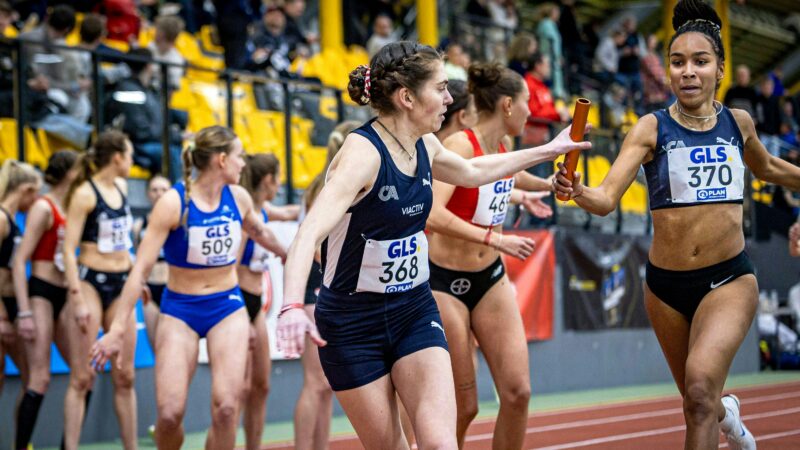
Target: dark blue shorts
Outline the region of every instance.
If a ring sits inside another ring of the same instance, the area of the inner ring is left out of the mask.
[[[351,389],[366,385],[390,372],[394,363],[403,357],[420,350],[431,347],[448,348],[440,315],[429,285],[425,283],[411,291],[399,294],[378,294],[360,293],[351,295],[336,293],[322,287],[318,297],[315,312],[316,323],[322,337],[327,341],[327,345],[319,349],[320,362],[333,391],[339,391]]]
[[[232,313],[245,306],[242,295],[238,286],[226,291],[202,296],[178,293],[165,288],[161,301],[161,313],[175,317],[186,323],[200,338],[204,338],[212,328]]]

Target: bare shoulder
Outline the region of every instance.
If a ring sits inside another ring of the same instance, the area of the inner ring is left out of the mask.
[[[652,112],[641,117],[628,133],[625,139],[627,142],[630,138],[634,144],[637,144],[651,147],[655,147],[657,141],[658,125],[658,119]]]
[[[78,186],[73,193],[70,202],[70,210],[74,207],[80,209],[89,210],[95,207],[97,202],[97,198],[94,190],[91,186],[88,181]]]
[[[239,209],[240,212],[245,212],[248,210],[253,208],[252,198],[248,192],[245,188],[239,185],[228,185],[229,188]],[[243,217],[246,214],[242,214]]]
[[[330,173],[333,174],[343,169],[347,174],[347,176],[356,179],[368,178],[375,175],[379,168],[381,160],[379,153],[373,144],[366,138],[356,133],[351,133],[346,138],[340,150],[332,162],[330,168]]]
[[[747,111],[741,109],[731,108],[729,109],[735,120],[744,138],[746,139],[751,136],[755,133],[755,126],[753,120],[751,116]]]
[[[153,207],[150,215],[149,228],[155,224],[162,224],[162,226],[166,226],[170,229],[174,229],[178,224],[183,213],[181,210],[182,199],[175,189],[170,189],[161,196]]]
[[[471,158],[474,154],[473,146],[465,131],[459,131],[446,138],[442,143],[445,148],[455,153],[464,158]]]
[[[127,179],[121,177],[118,177],[113,181],[126,196],[128,193],[128,184]]]

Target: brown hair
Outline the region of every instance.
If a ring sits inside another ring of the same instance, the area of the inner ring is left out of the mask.
[[[515,61],[524,62],[528,60],[530,45],[533,43],[537,43],[536,37],[532,34],[525,32],[520,32],[512,38],[508,48],[507,57],[508,61]]]
[[[169,15],[167,16],[160,16],[156,18],[155,23],[156,30],[163,34],[167,41],[174,43],[180,33],[184,30],[185,26],[183,20],[177,16]]]
[[[327,145],[328,151],[326,164],[320,174],[318,174],[305,191],[304,200],[306,208],[310,208],[324,185],[327,171],[332,161],[342,146],[348,134],[360,126],[359,122],[350,120],[342,122],[336,126],[329,136]]]
[[[64,204],[68,208],[75,190],[83,183],[87,181],[96,172],[111,164],[113,156],[118,153],[123,153],[127,150],[128,136],[119,130],[108,130],[99,134],[93,146],[88,149],[76,162],[80,169],[79,174],[71,184]]]
[[[255,199],[255,194],[264,178],[270,175],[277,178],[279,169],[279,161],[275,155],[270,153],[259,153],[261,154],[246,155],[245,160],[246,164],[241,176],[240,183],[250,194],[253,199]]]
[[[521,76],[517,73],[497,63],[477,63],[470,66],[468,72],[468,90],[474,97],[476,107],[479,112],[494,112],[497,103],[502,97],[507,96],[514,98],[524,90],[524,82]]]
[[[41,178],[38,172],[29,164],[12,159],[6,159],[0,170],[0,201],[5,199],[9,194],[14,192],[23,185],[29,183],[37,183]]]
[[[91,13],[85,16],[80,26],[80,30],[79,31],[81,42],[88,43],[94,42],[103,37],[106,29],[106,18],[100,15]]]
[[[181,213],[184,226],[190,197],[191,181],[192,168],[196,168],[199,172],[207,169],[213,156],[220,153],[229,153],[233,143],[237,138],[236,134],[229,128],[221,126],[210,126],[200,130],[196,135],[193,143],[184,148],[182,153],[184,190],[184,211]]]
[[[401,87],[405,87],[416,93],[433,74],[434,62],[441,61],[442,57],[436,50],[429,46],[409,41],[402,41],[385,45],[372,59],[369,66],[359,66],[350,73],[349,77],[348,92],[352,100],[360,105],[369,104],[380,113],[385,114],[394,112],[396,108],[391,99],[392,94]],[[368,91],[365,87],[367,70],[370,70],[370,86]]]
[[[72,150],[61,150],[52,154],[49,159],[47,167],[44,173],[44,181],[51,186],[55,186],[59,184],[63,181],[67,174],[75,165],[79,157],[78,153]]]

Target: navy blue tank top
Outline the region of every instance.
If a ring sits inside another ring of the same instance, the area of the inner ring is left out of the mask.
[[[214,211],[206,212],[197,208],[193,201],[189,198],[188,211],[184,201],[185,186],[181,181],[172,188],[178,192],[181,203],[181,224],[169,233],[164,248],[167,263],[173,266],[198,269],[227,266],[236,262],[241,243],[241,229],[242,219],[229,185],[223,187],[219,204]]]
[[[2,208],[0,210],[6,217],[9,228],[9,232],[6,238],[0,244],[0,268],[11,269],[11,261],[15,249],[21,239],[21,235],[19,229],[14,219],[9,212]]]
[[[131,237],[133,221],[131,210],[125,195],[119,187],[114,183],[122,198],[122,205],[116,209],[111,208],[105,201],[97,187],[91,179],[87,180],[96,195],[96,206],[89,214],[86,219],[81,239],[82,242],[96,242],[99,253],[109,253],[121,251],[129,251],[133,246]]]
[[[239,265],[248,266],[253,272],[260,272],[265,270],[266,268],[264,264],[267,253],[266,249],[257,244],[253,240],[248,238],[245,244],[245,248]],[[269,220],[266,210],[262,208],[261,212],[263,221],[266,224]]]
[[[416,176],[407,176],[396,167],[386,146],[372,126],[374,119],[353,131],[369,140],[381,157],[381,164],[373,187],[365,196],[347,210],[345,215],[325,240],[322,247],[322,265],[324,269],[323,286],[334,293],[349,294],[356,292],[391,293],[406,292],[418,287],[427,286],[429,274],[428,261],[428,246],[424,231],[425,226],[432,204],[431,168],[428,153],[422,139],[416,141],[417,169]]]
[[[742,203],[744,184],[743,139],[739,128],[730,110],[723,106],[712,129],[705,131],[690,130],[682,126],[670,116],[669,111],[665,109],[654,112],[658,122],[657,142],[653,159],[644,165],[648,186],[651,210],[717,203]]]

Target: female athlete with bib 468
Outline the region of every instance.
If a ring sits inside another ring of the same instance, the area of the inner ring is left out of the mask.
[[[432,202],[432,179],[475,187],[500,179],[574,148],[590,148],[589,142],[574,143],[565,130],[553,142],[536,148],[466,160],[445,149],[432,133],[439,129],[451,100],[441,55],[430,47],[410,42],[399,42],[386,45],[374,56],[369,67],[361,66],[350,74],[350,98],[363,105],[370,104],[379,115],[349,135],[329,169],[327,182],[292,243],[286,267],[285,302],[278,325],[278,342],[288,356],[301,354],[307,332],[320,347],[319,353],[324,372],[365,448],[408,448],[401,429],[395,392],[409,413],[420,449],[456,449],[456,409],[451,367],[441,321],[428,281],[428,248],[424,230]],[[317,246],[322,245],[324,274],[315,314],[320,333],[302,310],[306,280]]]
[[[137,254],[136,263],[122,292],[119,313],[106,335],[93,346],[91,355],[97,367],[119,355],[122,337],[140,292],[163,246],[169,267],[167,287],[161,299],[161,314],[156,332],[156,367],[155,379],[157,406],[156,442],[159,449],[179,449],[184,441],[182,422],[190,382],[197,363],[199,338],[206,337],[212,377],[212,421],[205,448],[234,448],[238,409],[248,354],[249,322],[237,277],[236,267],[244,230],[256,243],[267,248],[280,248],[273,234],[266,229],[247,191],[237,184],[245,164],[241,142],[229,128],[214,126],[198,131],[193,147],[187,147],[183,152],[184,180],[162,196],[154,206],[148,227]],[[197,179],[191,179],[192,169],[197,169]]]
[[[717,449],[719,430],[723,431],[731,449],[756,449],[754,438],[740,420],[738,399],[732,395],[721,397],[730,364],[751,325],[758,303],[758,290],[752,264],[744,251],[745,243],[742,229],[745,165],[760,179],[796,190],[800,189],[800,169],[769,154],[757,137],[752,118],[744,111],[726,108],[713,100],[726,63],[720,32],[721,21],[713,9],[701,0],[682,0],[675,6],[673,24],[676,31],[669,45],[669,79],[678,100],[669,108],[644,116],[628,134],[617,158],[600,186],[591,189],[581,184],[579,173],[571,183],[562,167],[556,178],[556,187],[559,192],[570,195],[579,206],[593,213],[603,215],[613,211],[643,164],[647,178],[654,230],[646,274],[645,304],[652,324],[675,381],[682,395],[687,429],[685,444],[686,449]]]

